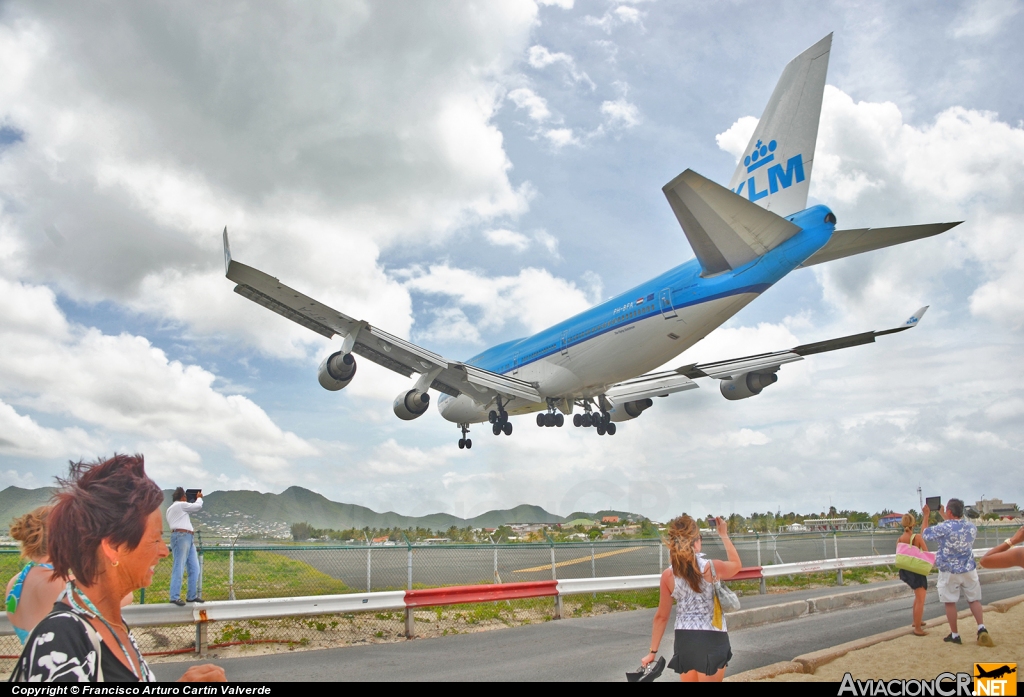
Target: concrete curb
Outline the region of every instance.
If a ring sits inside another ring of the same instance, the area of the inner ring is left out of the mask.
[[[903,627],[795,657],[792,661],[775,663],[725,678],[730,681],[741,682],[767,679],[786,673],[798,672],[812,674],[820,667],[837,659],[854,650],[865,648],[913,633],[911,627]],[[983,612],[1005,613],[1011,608],[1024,602],[1024,595],[1019,595],[983,606]],[[945,617],[938,617],[924,623],[926,628],[931,628],[948,625]],[[967,609],[958,613],[958,618],[962,619],[971,616],[971,611]],[[999,580],[1014,580],[1023,574]],[[993,573],[987,582],[999,582],[992,579]],[[874,602],[879,602],[886,598],[880,598]],[[837,596],[825,596],[825,598],[834,598]],[[800,669],[792,669],[795,664]],[[855,595],[852,593],[839,595]]]
[[[793,661],[783,661],[747,671],[731,676],[726,676],[722,682],[744,682],[769,679],[783,674],[792,673],[800,673],[804,672],[804,665]]]

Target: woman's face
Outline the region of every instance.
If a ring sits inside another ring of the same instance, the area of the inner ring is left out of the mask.
[[[152,582],[154,571],[159,560],[169,555],[169,550],[162,538],[162,519],[160,510],[156,509],[148,516],[146,527],[139,544],[134,550],[129,550],[125,547],[121,548],[118,567],[115,567],[120,581],[125,587],[125,592],[150,586]]]

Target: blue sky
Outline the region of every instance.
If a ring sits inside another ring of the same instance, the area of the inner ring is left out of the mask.
[[[873,3],[492,2],[385,5],[351,2],[246,8],[191,5],[88,8],[41,2],[0,4],[0,341],[0,485],[44,486],[72,459],[141,450],[160,485],[278,491],[297,483],[339,500],[413,515],[444,510],[467,517],[491,508],[534,502],[563,515],[576,508],[627,507],[663,520],[675,514],[790,509],[911,507],[917,485],[948,497],[1021,499],[1024,255],[1017,240],[1024,220],[1024,96],[1016,87],[1024,58],[1016,44],[1024,19],[1017,2]],[[785,63],[829,32],[835,34],[810,196],[834,207],[841,228],[966,220],[946,236],[794,273],[677,361],[712,360],[895,325],[924,303],[933,306],[920,329],[782,369],[780,382],[755,399],[726,403],[713,384],[663,400],[611,440],[577,429],[538,429],[522,418],[512,438],[496,439],[478,427],[470,453],[455,449],[458,431],[432,410],[417,422],[399,422],[389,404],[408,381],[363,361],[356,381],[340,394],[321,390],[314,374],[330,343],[234,295],[222,272],[219,230],[229,226],[235,256],[338,308],[455,359],[541,328],[693,257],[659,188],[688,166],[724,184]]]

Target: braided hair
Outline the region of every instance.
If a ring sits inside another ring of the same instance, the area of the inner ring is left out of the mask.
[[[703,577],[697,561],[697,555],[694,545],[700,538],[699,529],[694,519],[684,514],[669,522],[667,530],[667,537],[665,543],[669,550],[674,575],[686,581],[692,590],[697,593],[701,592]]]

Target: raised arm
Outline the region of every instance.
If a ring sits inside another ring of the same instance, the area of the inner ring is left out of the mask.
[[[1016,566],[1024,567],[1024,548],[1015,547],[1013,546],[1024,542],[1024,525],[1010,538],[989,550],[978,562],[983,568],[1008,568]]]
[[[727,555],[728,561],[713,560],[715,571],[720,580],[726,580],[736,575],[742,569],[742,563],[735,547],[728,535],[727,524],[725,520],[720,517],[716,517],[715,520],[717,530],[722,541]]]

